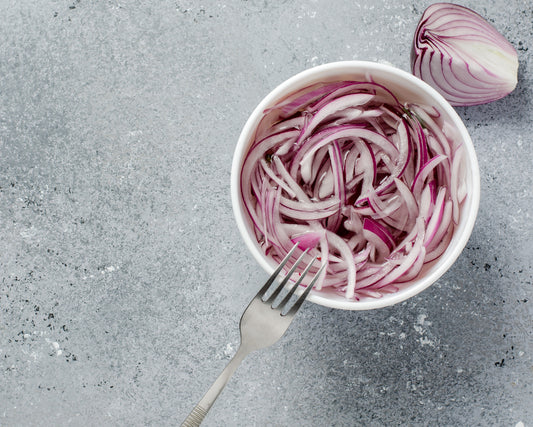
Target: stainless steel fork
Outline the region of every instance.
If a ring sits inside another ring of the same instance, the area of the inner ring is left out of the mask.
[[[241,343],[235,355],[211,387],[185,420],[181,427],[195,427],[200,425],[209,410],[241,362],[250,352],[270,346],[279,340],[283,335],[322,272],[323,267],[319,270],[304,291],[292,306],[288,307],[290,299],[315,261],[316,257],[310,262],[282,301],[274,306],[275,301],[306,254],[307,250],[303,252],[289,272],[270,296],[266,298],[267,292],[297,248],[296,244],[283,260],[278,267],[258,293],[252,300],[244,312],[240,320],[240,327]]]

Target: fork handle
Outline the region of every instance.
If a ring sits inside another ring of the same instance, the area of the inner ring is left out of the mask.
[[[248,355],[250,351],[241,346],[240,346],[236,353],[210,388],[182,424],[181,427],[199,427],[213,404],[233,374],[244,358]]]

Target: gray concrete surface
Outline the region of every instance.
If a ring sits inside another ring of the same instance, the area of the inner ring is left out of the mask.
[[[310,66],[337,60],[363,59],[388,62],[408,70],[411,35],[428,1],[172,1],[0,0],[0,426],[163,426],[180,424],[238,347],[238,318],[266,276],[244,247],[233,220],[229,192],[230,162],[240,129],[259,100],[281,81]],[[280,343],[247,358],[206,419],[205,426],[246,426],[533,425],[532,163],[533,4],[524,0],[481,0],[463,2],[488,17],[519,51],[519,85],[512,95],[492,104],[458,109],[476,145],[481,170],[482,198],[478,220],[467,248],[452,269],[433,287],[399,306],[368,312],[340,312],[308,303]]]

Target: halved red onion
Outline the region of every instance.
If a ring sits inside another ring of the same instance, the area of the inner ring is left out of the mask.
[[[463,6],[450,3],[434,3],[425,10],[415,32],[411,54],[411,66],[413,74],[426,82],[442,94],[453,106],[467,106],[488,103],[501,98],[513,91],[517,84],[518,57],[515,49],[493,26],[477,13]]]
[[[462,167],[464,149],[454,139],[454,132],[434,108],[419,105],[401,104],[389,90],[374,82],[345,82],[317,84],[291,95],[284,101],[266,110],[244,162],[241,177],[242,197],[262,249],[276,261],[281,260],[295,243],[309,251],[306,257],[319,256],[319,264],[326,266],[326,274],[321,276],[315,289],[338,292],[350,299],[379,296],[399,290],[399,284],[416,278],[426,263],[442,254],[450,241],[461,205],[466,195]],[[317,265],[311,268],[311,273],[319,270]]]

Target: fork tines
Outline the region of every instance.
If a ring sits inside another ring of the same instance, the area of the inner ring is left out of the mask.
[[[276,299],[285,287],[300,264],[308,253],[308,249],[304,250],[297,260],[286,275],[281,282],[268,298],[265,299],[267,292],[271,285],[276,279],[295,251],[298,246],[296,243],[285,257],[260,291],[257,296],[267,303],[272,305],[272,308],[279,308],[282,310],[286,307],[291,298],[313,265],[317,258],[316,256],[309,262],[304,270],[299,276],[298,280],[294,284],[279,304],[273,305]],[[295,314],[312,289],[323,270],[324,266],[320,268],[302,294],[290,309],[284,315],[291,315]]]

